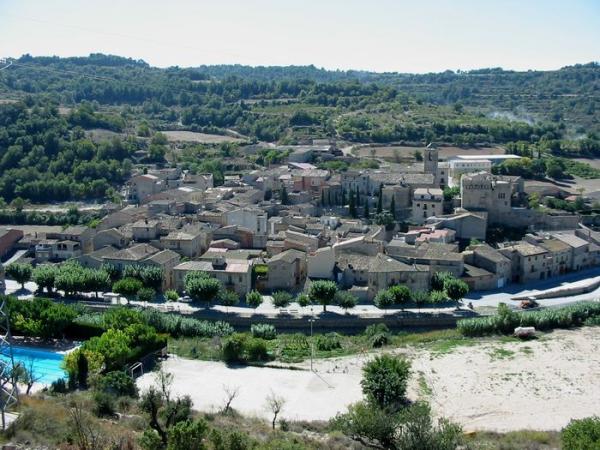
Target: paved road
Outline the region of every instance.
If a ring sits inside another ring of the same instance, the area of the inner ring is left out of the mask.
[[[475,308],[482,307],[497,307],[500,302],[518,307],[520,302],[511,300],[513,296],[529,294],[600,276],[600,267],[598,267],[538,282],[512,285],[496,291],[477,291],[469,293],[464,300],[464,304],[471,302]],[[283,311],[274,307],[270,296],[264,296],[264,302],[255,310],[246,306],[226,307],[219,305],[213,305],[212,310],[247,315],[255,311],[262,315],[277,315]],[[580,301],[600,299],[600,288],[588,293],[574,296],[538,300],[542,306],[551,306],[562,305]],[[400,312],[400,309],[390,309],[383,311],[377,308],[372,304],[360,304],[353,309],[347,311],[348,314],[369,317],[375,317]],[[15,294],[20,298],[30,298],[37,288],[36,284],[32,282],[27,282],[23,291],[19,284],[12,280],[6,280],[6,294]],[[322,307],[317,305],[305,307],[301,307],[297,303],[293,303],[283,310],[287,313],[307,316],[312,314],[317,315],[322,311]],[[192,312],[203,309],[203,306],[193,306],[187,303],[175,302],[171,302],[157,305],[161,308],[168,307],[172,310],[177,311]],[[454,306],[450,305],[442,308],[424,308],[420,310],[413,308],[404,309],[411,312],[429,312],[448,313],[454,311]],[[327,306],[328,311],[343,315],[346,311],[337,306]],[[154,306],[158,304],[144,304],[140,302],[131,303],[142,306]]]

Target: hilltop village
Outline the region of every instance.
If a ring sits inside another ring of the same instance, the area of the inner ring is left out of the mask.
[[[492,174],[493,167],[519,155],[459,155],[441,161],[437,146],[429,144],[409,163],[387,163],[376,169],[327,170],[318,168],[318,162],[352,160],[331,141],[321,141],[308,145],[284,146],[274,149],[285,155],[279,162],[226,174],[221,185],[216,185],[212,173],[192,173],[179,167],[163,168],[144,166],[131,176],[122,193],[122,205],[108,205],[104,216],[92,226],[49,227],[3,226],[0,241],[0,254],[21,250],[11,262],[51,263],[73,260],[88,268],[98,269],[107,263],[121,270],[128,266],[154,266],[163,272],[161,291],[174,290],[185,296],[185,275],[198,270],[217,278],[226,289],[243,297],[253,289],[266,294],[278,291],[301,293],[313,280],[332,280],[362,301],[372,301],[379,291],[401,283],[414,291],[429,291],[435,272],[447,272],[464,281],[471,290],[495,290],[511,284],[538,281],[600,264],[600,235],[581,224],[580,215],[541,207],[533,203],[521,177]],[[247,154],[259,151],[259,145],[243,147]]]

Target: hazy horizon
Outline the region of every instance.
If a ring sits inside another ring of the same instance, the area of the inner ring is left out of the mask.
[[[0,0],[0,57],[18,57],[26,53],[36,56],[86,56],[92,53],[114,54],[143,60],[156,67],[238,64],[246,66],[313,66],[330,70],[351,70],[375,72],[424,73],[501,67],[506,70],[551,70],[600,60],[600,3],[593,0],[576,0],[566,4],[558,0],[521,2],[514,0],[496,2],[425,0],[418,2],[375,0],[368,3],[356,0],[306,1],[301,4],[272,0],[223,0],[219,2],[180,0],[167,3],[156,0],[127,2],[101,1],[83,4],[70,0],[43,2],[39,0]]]

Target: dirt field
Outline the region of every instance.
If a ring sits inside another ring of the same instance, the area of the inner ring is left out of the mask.
[[[166,135],[169,141],[174,142],[191,142],[211,144],[226,142],[242,142],[243,140],[235,137],[220,135],[208,134],[196,132],[184,131],[165,131],[161,133]]]
[[[382,146],[380,147],[361,147],[358,151],[358,156],[368,157],[373,156],[373,152],[375,152],[375,156],[381,158],[394,159],[398,155],[403,158],[409,157],[413,157],[415,150],[423,151],[423,147],[399,146]],[[439,147],[440,159],[446,159],[453,156],[460,155],[495,154],[505,154],[504,148],[498,147],[464,148],[453,147]]]
[[[524,429],[559,430],[572,419],[597,414],[600,401],[600,328],[584,328],[573,331],[558,331],[529,342],[488,341],[472,345],[458,345],[454,342],[427,349],[403,351],[412,361],[413,375],[409,389],[410,399],[428,399],[436,413],[461,423],[466,430],[489,430],[504,431]],[[326,420],[362,397],[360,387],[361,367],[369,357],[365,355],[316,361],[315,371],[249,367],[229,368],[222,363],[170,358],[163,366],[175,376],[173,393],[191,395],[196,409],[215,411],[223,407],[224,387],[239,387],[239,394],[232,406],[242,413],[266,418],[270,415],[264,406],[266,397],[273,391],[287,400],[282,416],[294,420]],[[137,381],[142,390],[154,383],[154,374],[146,374]],[[310,364],[306,362],[296,367],[308,370]]]

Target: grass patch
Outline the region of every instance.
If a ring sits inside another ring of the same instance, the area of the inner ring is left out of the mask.
[[[431,396],[433,392],[431,388],[428,384],[424,374],[422,371],[419,371],[418,381],[419,391],[420,395],[424,397],[429,397]]]
[[[515,353],[515,352],[510,350],[498,347],[495,347],[495,348],[491,350],[489,354],[492,360],[506,359],[510,359],[514,357]]]
[[[492,450],[511,450],[515,449],[536,450],[547,450],[560,448],[560,434],[557,432],[553,432],[529,430],[522,430],[507,433],[477,432],[466,436],[466,441],[468,448]]]

